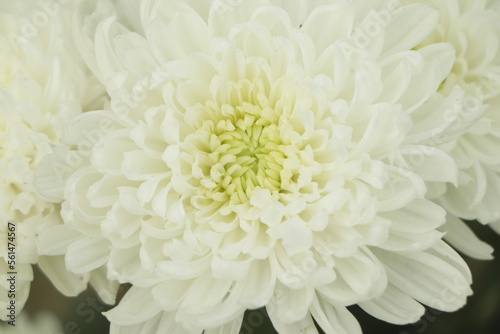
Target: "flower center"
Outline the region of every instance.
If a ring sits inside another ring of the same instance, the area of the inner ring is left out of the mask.
[[[274,109],[245,102],[238,106],[223,105],[217,118],[204,121],[201,129],[209,138],[209,159],[214,162],[209,168],[201,181],[205,195],[212,200],[224,202],[228,201],[232,204],[241,204],[249,200],[252,193],[257,189],[267,189],[274,193],[280,193],[282,184],[283,164],[286,157],[285,150],[286,146],[281,138],[280,124],[280,117]],[[210,113],[217,112],[209,106],[205,106]]]

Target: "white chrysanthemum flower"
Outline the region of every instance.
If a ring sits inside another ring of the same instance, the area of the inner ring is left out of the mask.
[[[66,271],[63,257],[38,257],[36,246],[36,234],[42,226],[55,224],[59,219],[59,206],[48,202],[37,195],[32,182],[32,174],[42,157],[51,152],[51,144],[57,142],[63,135],[66,122],[86,109],[92,109],[103,104],[102,99],[104,88],[88,72],[77,54],[71,38],[67,33],[71,26],[71,18],[74,2],[41,4],[33,1],[0,1],[0,194],[0,237],[2,241],[0,268],[1,287],[0,292],[0,318],[6,320],[10,286],[6,280],[7,272],[17,272],[16,312],[21,310],[29,294],[29,283],[33,278],[31,264],[38,262],[41,268],[62,292],[73,295],[85,288],[88,276],[75,275]],[[6,242],[9,222],[15,223],[15,264],[13,268],[7,266],[8,255]]]
[[[457,123],[442,124],[445,116],[457,118],[463,107],[450,108],[465,97],[458,87],[449,96],[430,100],[454,64],[454,49],[445,43],[412,50],[435,29],[440,13],[429,5],[414,4],[392,12],[389,1],[242,1],[227,3],[216,1],[161,1],[146,0],[125,5],[126,28],[111,17],[98,23],[91,14],[84,22],[80,45],[93,46],[98,75],[105,83],[111,99],[111,109],[85,113],[70,121],[65,139],[71,150],[60,149],[42,161],[37,173],[38,190],[54,202],[62,202],[63,226],[47,230],[40,236],[41,249],[64,243],[67,268],[80,275],[106,265],[109,278],[134,284],[119,305],[107,314],[113,333],[152,333],[161,330],[184,333],[238,333],[245,310],[266,306],[275,327],[280,333],[317,332],[312,318],[327,332],[359,333],[361,329],[346,307],[355,303],[379,319],[400,324],[416,321],[423,313],[422,303],[448,312],[461,307],[470,291],[470,276],[467,266],[453,250],[443,242],[437,229],[445,222],[446,211],[426,198],[425,182],[457,182],[458,171],[452,158],[431,143],[434,137],[445,136],[454,141]],[[423,161],[417,166],[405,162],[416,157]]]
[[[460,172],[458,184],[434,184],[430,196],[437,198],[437,202],[449,212],[448,222],[442,229],[447,232],[445,239],[458,249],[472,257],[484,259],[491,258],[492,248],[478,239],[460,218],[467,220],[476,220],[489,225],[500,233],[500,206],[498,205],[500,189],[500,103],[500,5],[498,1],[437,0],[427,1],[436,6],[441,11],[441,19],[437,28],[420,46],[443,42],[451,43],[456,50],[456,59],[452,70],[439,89],[439,94],[448,95],[457,84],[467,92],[465,112],[480,107],[483,111],[474,123],[469,124],[467,130],[457,141],[450,153],[457,163]]]
[[[44,312],[36,314],[34,317],[28,316],[25,312],[18,316],[15,322],[15,326],[5,323],[0,322],[0,329],[2,334],[29,334],[33,333],[48,334],[64,334],[64,330],[63,326],[58,318],[53,314]]]

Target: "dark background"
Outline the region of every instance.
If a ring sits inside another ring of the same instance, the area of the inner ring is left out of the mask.
[[[496,248],[497,257],[490,261],[481,261],[465,258],[473,274],[473,287],[474,294],[469,298],[466,306],[457,312],[449,313],[428,309],[426,315],[417,323],[404,326],[398,326],[385,323],[370,316],[357,307],[350,308],[362,326],[364,334],[382,333],[389,334],[499,334],[500,331],[500,237],[490,229],[477,223],[469,224],[480,238]],[[59,317],[65,327],[65,334],[109,334],[109,325],[100,312],[111,308],[101,303],[91,288],[76,298],[68,298],[61,295],[37,269],[26,309],[30,315],[40,310],[47,310],[55,312]],[[263,308],[259,310],[247,311],[242,329],[240,334],[276,334]],[[124,294],[126,287],[122,287],[119,293]],[[164,334],[169,334],[167,329]]]

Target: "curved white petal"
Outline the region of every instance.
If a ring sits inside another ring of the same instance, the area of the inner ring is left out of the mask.
[[[113,323],[123,326],[137,325],[144,322],[148,321],[161,312],[161,310],[153,300],[153,296],[151,294],[151,290],[131,287],[127,292],[119,304],[114,308],[104,313],[107,318]]]
[[[425,312],[425,308],[414,299],[391,284],[389,284],[382,296],[358,304],[364,311],[377,318],[393,324],[406,324],[416,322]]]

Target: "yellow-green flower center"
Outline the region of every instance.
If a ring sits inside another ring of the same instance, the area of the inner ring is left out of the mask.
[[[284,166],[292,160],[296,162],[296,167],[300,166],[299,156],[299,148],[292,145],[290,141],[293,136],[293,131],[285,113],[265,105],[244,102],[235,107],[225,104],[220,107],[208,102],[205,106],[199,106],[203,114],[207,116],[197,131],[197,146],[200,151],[204,152],[197,160],[203,175],[200,179],[199,195],[211,200],[236,205],[247,202],[256,189],[266,189],[276,196],[281,193],[286,193],[296,173],[291,169]]]

